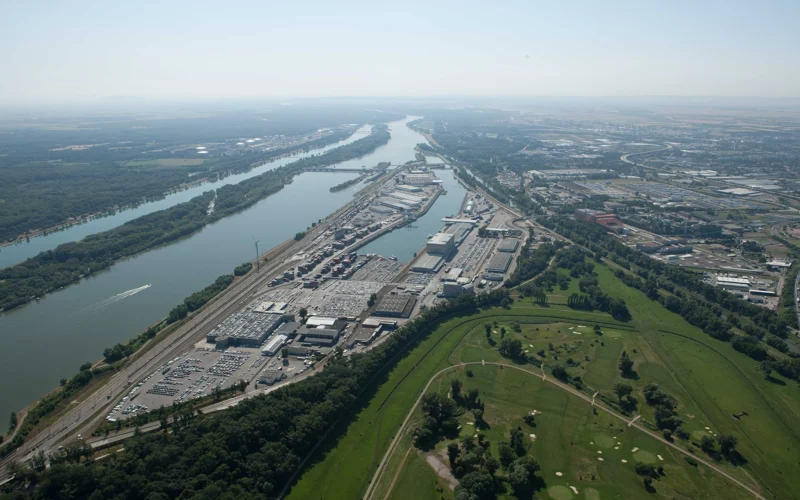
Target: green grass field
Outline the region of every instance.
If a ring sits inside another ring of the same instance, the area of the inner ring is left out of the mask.
[[[738,449],[748,463],[737,468],[723,460],[716,464],[768,497],[791,498],[800,484],[799,432],[793,425],[800,417],[800,400],[796,383],[776,377],[777,383],[764,380],[755,361],[734,350],[728,343],[716,341],[637,291],[624,285],[602,264],[595,267],[601,287],[610,295],[625,299],[634,319],[623,324],[600,312],[574,311],[558,303],[572,291],[554,290],[548,307],[540,307],[527,300],[517,300],[508,310],[498,308],[444,322],[432,335],[401,360],[381,383],[354,419],[341,427],[291,491],[290,498],[361,498],[393,437],[428,381],[440,370],[462,362],[505,361],[485,337],[483,324],[497,322],[496,330],[505,325],[509,336],[520,339],[531,356],[544,349],[546,366],[574,361],[569,374],[581,375],[590,388],[610,396],[615,383],[623,381],[633,386],[643,420],[655,421],[641,390],[647,383],[655,382],[679,400],[678,412],[685,430],[697,437],[707,432],[734,434],[738,439]],[[538,435],[533,454],[541,464],[548,489],[538,494],[563,499],[572,490],[549,486],[576,486],[582,498],[635,497],[647,494],[630,467],[632,460],[647,460],[660,453],[668,477],[656,483],[656,490],[672,497],[699,498],[748,496],[737,486],[709,468],[688,466],[678,454],[639,430],[621,429],[627,468],[617,460],[591,461],[597,451],[589,444],[609,424],[592,416],[588,403],[557,388],[544,386],[537,377],[488,367],[472,368],[475,377],[464,382],[479,384],[487,404],[487,418],[497,418],[497,432],[508,427],[511,418],[520,420],[532,403],[548,410],[541,416],[553,439]],[[404,436],[387,466],[378,489],[378,498],[400,470],[391,494],[397,498],[437,498],[453,494],[415,450],[410,452],[401,469],[400,464],[410,446],[410,440]],[[616,363],[623,349],[633,358],[638,379],[621,379]],[[589,470],[596,470],[596,481],[578,484],[583,462]],[[600,324],[604,335],[594,335],[593,325]],[[630,451],[635,446],[646,452],[632,457]],[[519,321],[522,332],[512,332],[511,325]],[[690,441],[676,441],[684,448],[694,447]],[[493,446],[504,438],[491,434]],[[556,481],[555,471],[563,472],[562,481]],[[499,343],[501,335],[495,334],[492,341]],[[697,455],[706,458],[698,448]]]
[[[468,378],[462,369],[441,376],[431,390],[446,392],[449,387],[449,380],[457,375],[464,383],[464,389],[478,388],[485,405],[485,419],[490,428],[481,430],[491,443],[492,455],[498,456],[497,447],[500,442],[507,441],[512,428],[520,427],[530,439],[528,452],[541,466],[540,476],[545,482],[538,494],[545,498],[563,499],[582,498],[637,498],[647,494],[634,470],[635,462],[640,461],[663,467],[666,473],[655,485],[656,497],[671,498],[748,498],[749,494],[740,490],[704,466],[693,467],[686,463],[682,455],[645,434],[602,412],[595,415],[586,402],[535,377],[517,370],[489,365],[470,366],[474,376]],[[375,498],[383,498],[387,492],[392,500],[422,498],[416,491],[422,484],[435,492],[435,487],[443,487],[442,483],[429,476],[434,471],[429,465],[424,472],[422,453],[415,450],[410,453],[416,460],[406,460],[391,491],[387,491],[393,477],[385,476]],[[464,414],[459,420],[462,435],[476,433],[470,414]],[[528,426],[521,418],[532,410],[537,410],[535,427]],[[443,450],[448,442],[442,441],[431,454]],[[577,496],[569,487],[578,489]]]

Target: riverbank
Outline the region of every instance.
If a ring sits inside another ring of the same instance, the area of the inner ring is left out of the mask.
[[[6,415],[25,406],[58,385],[59,379],[74,375],[80,365],[88,360],[101,358],[104,348],[126,342],[169,314],[170,309],[223,274],[255,256],[253,238],[259,241],[259,249],[271,248],[293,239],[296,232],[316,224],[352,201],[354,195],[362,186],[354,186],[337,193],[329,193],[330,186],[357,174],[341,173],[300,173],[280,191],[237,213],[208,224],[197,232],[168,244],[116,262],[114,266],[41,299],[0,315],[0,394],[0,414]],[[389,123],[390,141],[362,158],[334,165],[337,169],[388,162],[393,165],[401,165],[414,160],[413,149],[423,138],[406,126],[407,119]],[[147,284],[153,286],[133,295],[125,292]],[[267,166],[270,170],[285,162],[281,161]],[[115,296],[125,296],[121,301],[109,301]],[[113,224],[116,218],[108,218],[104,223]],[[92,225],[79,227],[82,232]]]
[[[296,155],[319,149],[323,149],[329,145],[344,141],[353,136],[359,128],[348,127],[312,141],[303,142],[273,151],[257,154],[258,158],[252,161],[247,157],[241,157],[243,164],[238,167],[210,172],[206,177],[172,186],[165,186],[165,190],[161,195],[147,196],[131,202],[118,204],[88,213],[73,216],[63,221],[44,228],[35,228],[11,238],[0,241],[0,249],[10,246],[27,243],[31,240],[89,222],[93,220],[136,208],[144,204],[155,202],[177,193],[202,186],[208,183],[216,182],[230,176],[249,172],[262,166]]]
[[[216,191],[215,211],[209,215],[207,208],[215,193],[210,191],[183,204],[133,220],[118,228],[88,237],[82,241],[58,246],[55,251],[41,254],[15,266],[0,271],[0,311],[7,311],[21,306],[110,267],[118,260],[135,255],[195,233],[206,225],[238,212],[279,191],[304,169],[329,165],[363,156],[389,141],[390,135],[385,126],[375,126],[371,134],[350,144],[332,150],[323,155],[298,161],[233,185],[224,186]]]

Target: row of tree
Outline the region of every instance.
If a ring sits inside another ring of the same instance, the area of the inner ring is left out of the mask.
[[[468,295],[431,307],[397,331],[382,344],[371,350],[346,357],[337,355],[316,375],[268,394],[244,400],[224,413],[197,417],[167,434],[137,436],[126,442],[125,451],[86,466],[59,464],[11,483],[18,498],[84,498],[92,500],[118,497],[155,498],[214,498],[235,496],[245,498],[275,498],[305,457],[338,420],[349,418],[357,408],[356,398],[377,381],[375,374],[390,369],[421,341],[434,331],[440,322],[455,315],[474,313],[480,307],[497,305],[509,296],[507,290],[501,289],[476,296]]]
[[[80,241],[60,245],[54,250],[46,251],[17,265],[0,270],[0,310],[9,310],[111,266],[118,260],[176,240],[195,232],[210,223],[247,208],[267,196],[279,191],[296,175],[309,168],[324,166],[359,157],[388,142],[390,134],[386,125],[376,125],[369,136],[329,151],[324,154],[310,157],[231,185],[222,186],[215,192],[209,191],[187,202],[137,218],[111,230],[88,236]],[[213,198],[216,210],[209,215],[206,209]]]

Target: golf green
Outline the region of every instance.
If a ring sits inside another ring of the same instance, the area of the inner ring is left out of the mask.
[[[654,464],[658,462],[657,457],[653,454],[649,452],[642,450],[638,450],[640,451],[635,452],[633,456],[636,461],[648,464]]]
[[[596,445],[602,448],[612,448],[616,443],[613,437],[606,434],[598,434],[594,436],[594,441]]]
[[[569,488],[565,486],[558,485],[548,488],[548,495],[555,500],[569,500],[573,498],[573,492]]]

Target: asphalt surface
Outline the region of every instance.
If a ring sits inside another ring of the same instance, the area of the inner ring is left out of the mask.
[[[7,465],[15,461],[27,461],[40,451],[49,453],[60,444],[79,439],[78,435],[88,436],[118,400],[128,391],[130,386],[154,371],[159,366],[190,348],[201,339],[225,318],[242,309],[254,299],[255,293],[268,283],[277,272],[292,266],[295,262],[285,262],[290,257],[313,245],[313,240],[332,226],[340,216],[356,204],[360,203],[392,176],[387,176],[364,189],[352,200],[307,233],[301,241],[288,240],[258,258],[268,258],[268,263],[261,266],[260,272],[252,272],[235,282],[220,296],[193,316],[184,324],[155,346],[150,346],[148,351],[135,357],[101,388],[86,397],[50,426],[27,438],[26,443],[0,461],[0,482],[8,478]],[[292,377],[291,383],[305,377]]]

